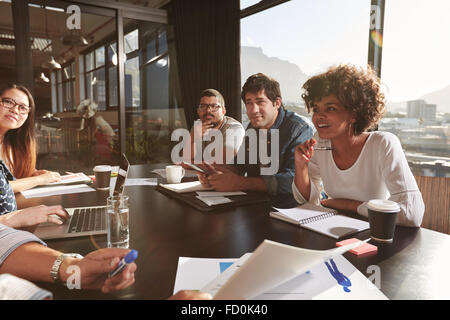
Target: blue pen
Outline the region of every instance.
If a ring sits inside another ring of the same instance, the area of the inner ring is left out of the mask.
[[[138,255],[138,252],[135,250],[131,250],[119,263],[116,269],[109,273],[109,277],[113,277],[119,273],[129,264],[135,261]]]

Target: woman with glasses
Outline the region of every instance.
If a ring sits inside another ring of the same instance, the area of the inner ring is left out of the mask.
[[[22,86],[12,85],[0,90],[0,157],[12,173],[18,179],[11,182],[11,187],[16,193],[41,185],[53,182],[59,181],[60,177],[58,173],[45,170],[36,170],[35,166],[36,162],[36,146],[34,130],[34,118],[35,108],[33,98],[28,90]]]
[[[59,174],[43,170],[35,170],[36,156],[36,147],[34,133],[34,101],[29,91],[22,86],[12,85],[0,91],[0,140],[1,144],[0,153],[1,157],[0,162],[0,223],[13,227],[25,227],[48,221],[60,224],[60,219],[47,216],[55,214],[66,220],[68,216],[61,206],[54,206],[50,207],[44,206],[29,208],[17,211],[17,207],[14,193],[31,188],[37,185],[44,184],[59,180]],[[15,176],[20,178],[15,181]]]

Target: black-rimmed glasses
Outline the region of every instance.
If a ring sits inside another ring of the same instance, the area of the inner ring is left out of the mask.
[[[210,109],[213,113],[214,112],[218,111],[221,106],[220,104],[200,104],[198,107],[198,108],[201,112],[205,112]]]
[[[5,97],[3,98],[1,98],[1,105],[6,108],[8,109],[12,109],[18,106],[18,110],[20,114],[25,115],[27,115],[30,111],[30,107],[25,105],[26,104],[17,103],[14,99]]]

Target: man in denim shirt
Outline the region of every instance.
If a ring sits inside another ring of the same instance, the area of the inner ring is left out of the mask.
[[[243,87],[241,96],[246,106],[247,113],[250,123],[247,128],[246,139],[241,148],[236,159],[234,168],[217,165],[205,165],[210,173],[207,177],[199,173],[200,180],[204,186],[211,186],[218,191],[255,191],[266,192],[281,205],[294,205],[291,186],[295,172],[294,155],[295,147],[299,144],[310,139],[315,131],[313,124],[306,118],[283,108],[279,83],[275,80],[261,73],[249,77]],[[259,139],[266,131],[258,129],[267,129],[267,151],[271,150],[271,145],[277,141],[273,141],[272,136],[276,137],[274,130],[278,131],[278,158],[274,155],[270,155],[271,160],[279,161],[274,165],[279,169],[272,174],[264,174],[264,169],[274,163],[262,164],[258,148],[255,149],[254,143],[249,142],[248,134],[253,128]],[[239,160],[239,153],[245,154],[245,161],[243,165]],[[255,152],[257,157],[256,163],[250,160]]]

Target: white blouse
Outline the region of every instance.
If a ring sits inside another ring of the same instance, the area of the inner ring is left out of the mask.
[[[340,199],[350,199],[363,202],[357,209],[359,214],[368,217],[367,202],[372,199],[388,199],[396,202],[400,205],[401,211],[397,218],[397,224],[406,226],[417,227],[421,225],[424,212],[424,203],[415,179],[410,169],[398,138],[393,133],[376,131],[370,133],[357,160],[350,168],[343,170],[339,169],[334,161],[331,151],[315,151],[308,165],[311,186],[311,190],[309,202],[320,205],[321,181],[323,185],[323,189],[330,198]],[[301,204],[306,202],[293,182],[292,186],[294,198]],[[320,146],[330,144],[330,140],[320,140]]]

